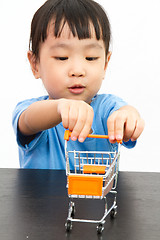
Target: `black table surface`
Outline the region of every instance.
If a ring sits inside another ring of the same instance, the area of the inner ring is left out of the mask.
[[[72,240],[84,239],[89,240],[97,239],[101,240],[106,239],[113,240],[160,240],[160,173],[120,172],[119,174],[117,190],[118,190],[117,202],[118,206],[118,212],[116,218],[112,221],[108,216],[106,219],[105,228],[102,235],[97,235],[96,228],[96,224],[86,223],[73,223],[73,228],[70,233],[66,233],[64,225],[68,214],[68,199],[66,185],[66,180],[65,171],[47,170],[5,169],[0,169],[0,240],[21,240],[25,239],[32,240],[51,240],[56,239],[61,240],[65,239]],[[103,212],[104,200],[90,200],[80,199],[76,201],[76,217],[100,219]]]

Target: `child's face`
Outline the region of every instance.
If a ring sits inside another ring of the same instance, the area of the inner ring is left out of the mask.
[[[107,59],[106,58],[105,48],[104,44],[102,40],[97,40],[93,30],[93,38],[80,40],[76,37],[73,36],[67,24],[66,23],[59,38],[55,38],[53,34],[53,30],[49,27],[47,39],[40,46],[39,57],[39,61],[35,64],[31,60],[30,52],[28,55],[32,68],[36,68],[33,71],[36,78],[41,78],[46,89],[49,95],[49,99],[54,99],[65,98],[69,99],[82,100],[90,104],[92,98],[93,98],[100,88],[105,75],[105,73],[110,56],[109,53]]]

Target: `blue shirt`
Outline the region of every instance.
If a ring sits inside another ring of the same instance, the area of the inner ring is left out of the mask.
[[[18,130],[18,119],[21,114],[28,106],[37,101],[48,100],[48,96],[42,96],[42,97],[26,100],[18,103],[13,113],[13,126],[17,141],[18,145],[20,166],[22,168],[50,169],[65,169],[66,167],[65,155],[64,144],[64,135],[65,129],[61,123],[54,127],[41,132],[35,135],[35,137],[32,141],[27,144],[24,143],[25,137]],[[92,100],[91,105],[94,111],[94,117],[92,126],[93,134],[108,135],[107,124],[107,120],[111,113],[117,110],[127,104],[123,100],[116,96],[108,94],[101,94],[95,96]],[[116,149],[118,144],[110,144],[109,140],[103,139],[88,138],[82,143],[78,141],[68,141],[68,150],[93,151],[112,151]],[[135,142],[129,141],[127,143],[123,143],[124,146],[131,148],[135,146]],[[71,158],[71,169],[73,166],[73,161]]]

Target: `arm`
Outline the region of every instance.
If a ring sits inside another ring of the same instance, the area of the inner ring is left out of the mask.
[[[72,133],[71,140],[77,140],[77,137],[82,143],[89,133],[92,125],[93,117],[93,110],[91,106],[83,101],[66,99],[59,99],[57,100],[49,100],[39,101],[32,104],[22,113],[19,119],[18,123],[18,127],[21,133],[25,135],[33,135],[41,131],[54,127],[62,121],[64,127],[69,129]]]
[[[23,112],[19,118],[18,125],[18,127],[22,134],[27,135],[33,135],[39,132],[50,128],[56,126],[59,122],[60,124],[61,120],[60,116],[57,111],[57,100],[45,100],[41,101],[38,101],[34,103],[33,103]]]

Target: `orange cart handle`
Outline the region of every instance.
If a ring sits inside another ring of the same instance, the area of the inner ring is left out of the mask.
[[[109,136],[107,135],[99,135],[95,134],[97,135],[93,134],[90,134],[86,137],[91,138],[98,138],[105,139],[109,139]],[[65,130],[64,139],[68,141],[69,141],[70,136],[71,138],[71,133],[73,133],[69,130]],[[118,143],[122,144],[122,140],[117,140],[117,144]]]

